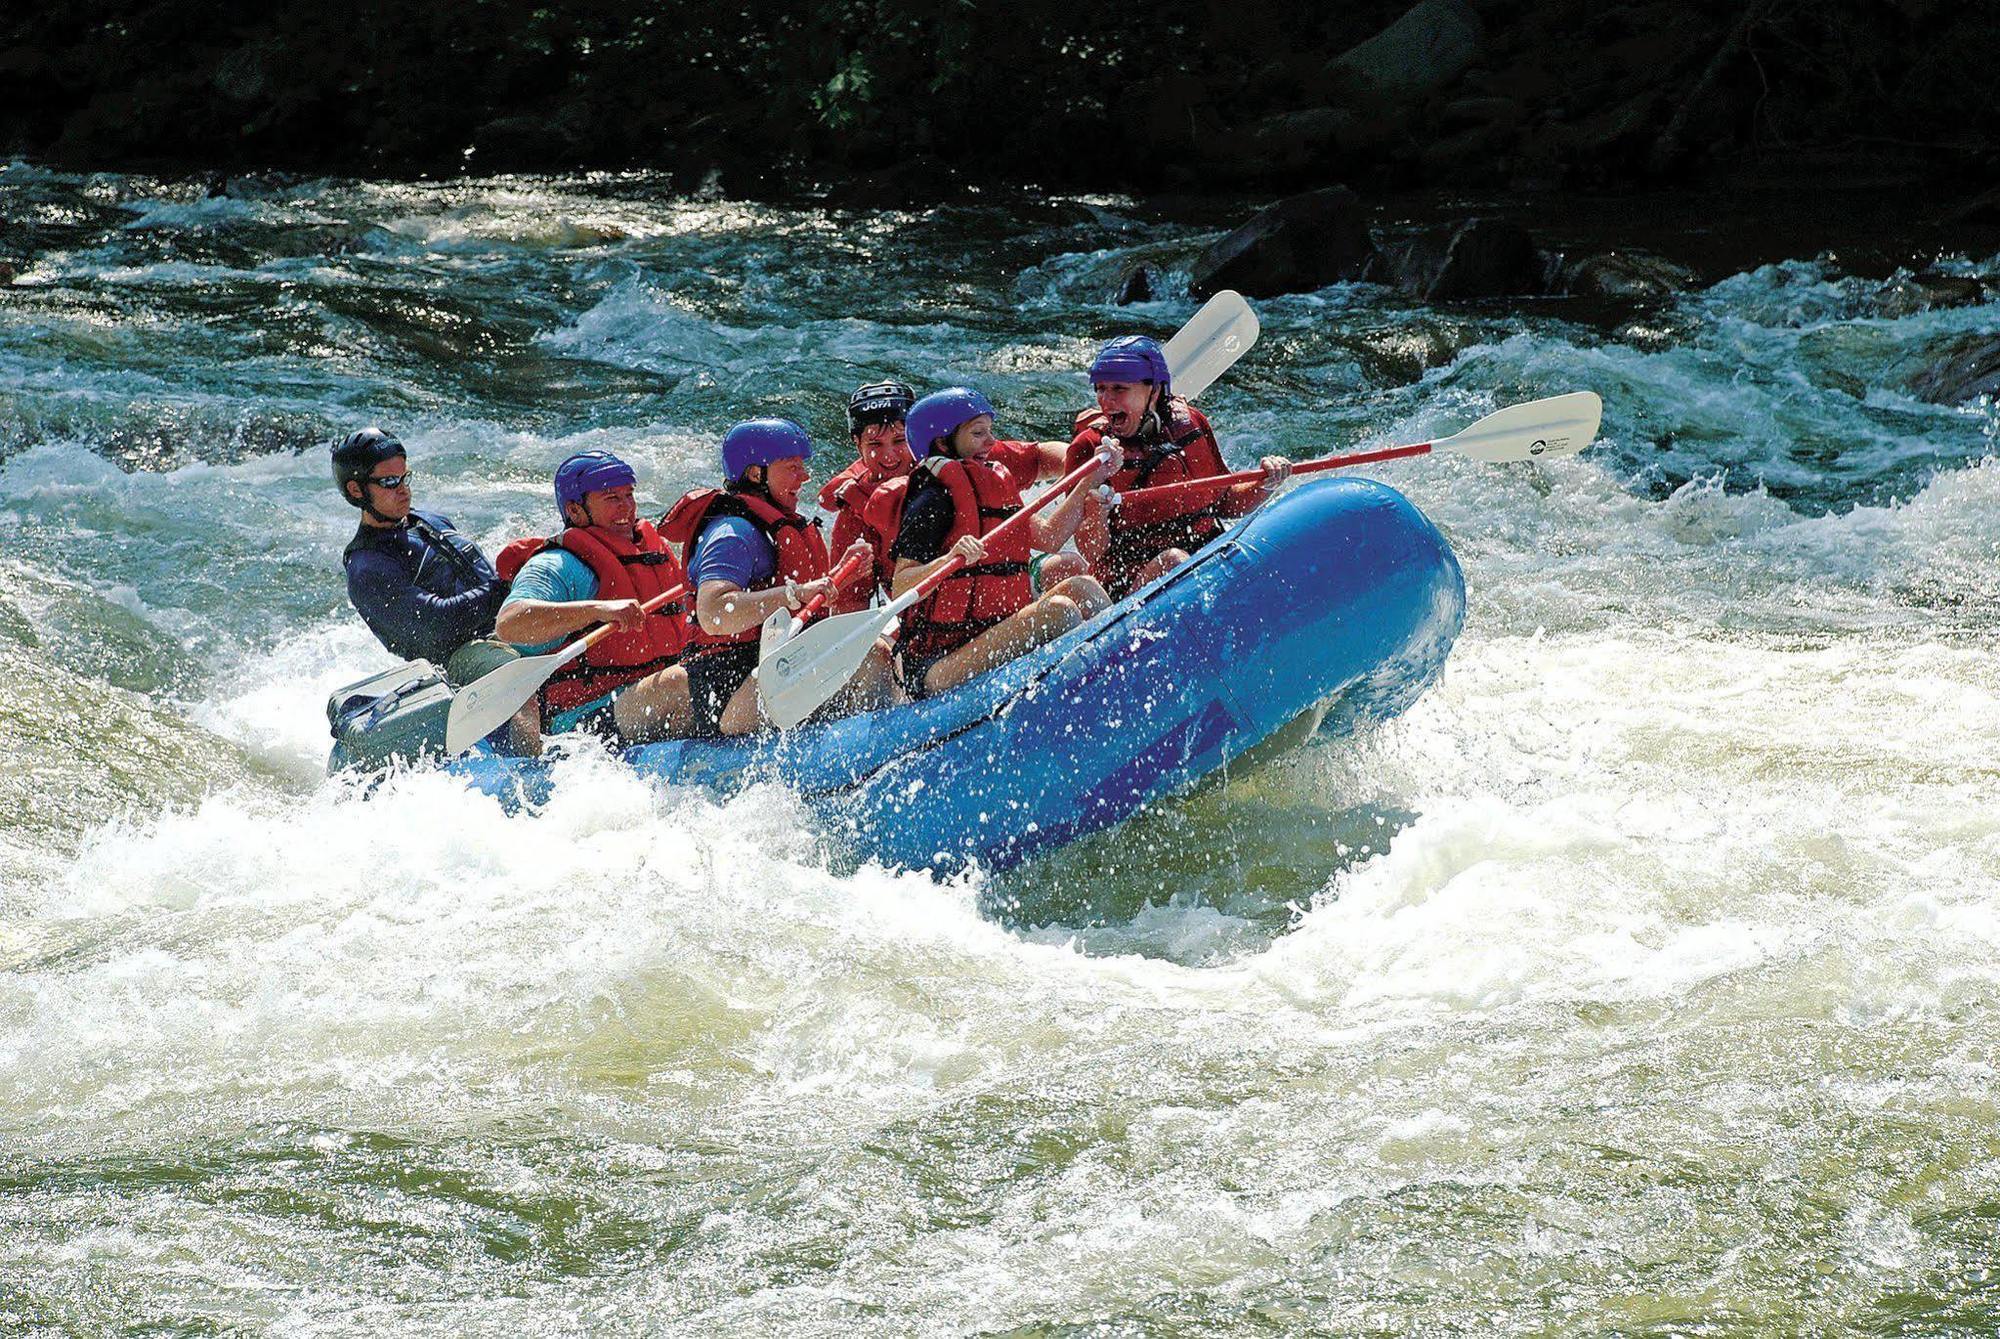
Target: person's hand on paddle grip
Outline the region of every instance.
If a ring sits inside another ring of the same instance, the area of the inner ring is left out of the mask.
[[[1259,465],[1266,475],[1261,485],[1266,489],[1274,489],[1283,483],[1290,477],[1293,466],[1289,458],[1273,455],[1260,458]]]
[[[972,535],[964,535],[953,545],[951,553],[962,558],[969,565],[979,564],[986,557],[986,548],[980,537]]]
[[[866,540],[855,540],[840,557],[832,575],[839,578],[839,591],[852,596],[870,587],[873,581],[874,558],[873,549]]]
[[[629,630],[638,628],[643,624],[646,616],[640,602],[633,599],[607,601],[598,601],[596,611],[597,621],[612,624],[621,629]]]
[[[1081,487],[1088,488],[1107,481],[1117,473],[1122,463],[1123,450],[1108,441],[1099,444],[1093,458],[1094,471],[1082,481]]]

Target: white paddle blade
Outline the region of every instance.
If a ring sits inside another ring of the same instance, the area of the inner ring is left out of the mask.
[[[457,691],[448,712],[445,744],[447,754],[456,757],[509,719],[534,697],[543,683],[574,656],[556,653],[512,660]]]
[[[1260,329],[1259,321],[1241,294],[1230,289],[1216,293],[1164,347],[1175,393],[1191,400],[1216,380],[1256,342]]]
[[[763,623],[760,634],[759,655],[760,664],[771,659],[797,632],[796,616],[788,609],[779,609],[771,614]]]
[[[895,612],[887,608],[865,610],[827,618],[814,624],[779,648],[776,654],[761,661],[758,669],[759,691],[766,716],[781,729],[789,729],[803,721],[850,682],[878,638],[894,620]]]
[[[1602,406],[1599,396],[1586,390],[1513,405],[1488,415],[1450,437],[1434,443],[1434,449],[1455,451],[1492,464],[1577,454],[1594,440],[1601,422]]]

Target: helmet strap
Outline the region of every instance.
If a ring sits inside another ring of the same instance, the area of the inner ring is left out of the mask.
[[[747,468],[744,475],[726,485],[725,492],[741,495],[746,494],[758,497],[779,511],[787,510],[779,504],[768,488],[768,466],[752,466]],[[760,469],[764,472],[757,481],[751,482],[748,477],[751,468]]]
[[[369,485],[365,478],[351,481],[358,485],[361,497],[357,503],[350,494],[348,500],[356,505],[368,516],[374,519],[383,528],[393,528],[406,523],[388,517],[377,510],[369,499]]]

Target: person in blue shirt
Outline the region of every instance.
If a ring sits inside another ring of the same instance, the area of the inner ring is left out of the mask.
[[[425,659],[440,667],[464,644],[490,634],[508,587],[475,544],[439,514],[414,510],[410,469],[403,443],[376,426],[353,433],[331,450],[333,475],[346,500],[362,512],[361,524],[342,556],[349,600],[387,650],[406,659]]]
[[[563,529],[555,537],[518,540],[501,550],[500,569],[514,580],[497,622],[497,635],[529,655],[547,654],[607,623],[615,628],[547,681],[538,698],[542,733],[584,730],[620,747],[688,734],[691,721],[688,672],[679,662],[687,637],[686,575],[674,553],[652,523],[639,518],[632,467],[607,450],[574,453],[558,466],[552,482]]]
[[[866,605],[873,583],[872,553],[865,539],[857,539],[832,562],[817,519],[804,518],[797,507],[809,478],[813,444],[803,428],[788,419],[762,418],[739,422],[726,433],[721,449],[725,486],[696,489],[675,503],[662,522],[662,532],[686,554],[689,584],[696,596],[686,658],[696,738],[747,734],[766,725],[755,677],[763,622],[782,610],[800,614],[820,596],[826,599],[820,614],[846,612]],[[850,686],[825,709],[831,716],[883,706],[894,692],[886,643],[873,650]]]

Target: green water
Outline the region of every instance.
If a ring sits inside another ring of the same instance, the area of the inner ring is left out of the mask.
[[[36,255],[0,304],[0,1331],[57,1334],[1964,1334],[2000,1329],[2000,902],[1994,407],[1925,405],[1896,378],[1948,341],[2000,333],[2000,307],[1886,316],[1864,282],[1804,260],[1723,280],[1628,329],[1560,308],[1428,310],[1364,286],[1259,303],[1264,339],[1205,399],[1232,460],[1433,437],[1513,399],[1589,387],[1606,398],[1603,444],[1558,469],[1422,460],[1381,473],[1443,526],[1465,565],[1472,614],[1440,685],[1391,726],[1262,759],[1018,872],[946,882],[857,864],[781,789],[719,797],[650,784],[602,755],[574,758],[543,811],[516,815],[438,775],[402,776],[371,796],[323,779],[325,694],[387,662],[345,605],[335,571],[353,522],[324,477],[324,439],[377,418],[411,443],[421,496],[489,546],[546,523],[551,464],[585,444],[626,454],[654,503],[706,479],[720,430],[748,411],[796,414],[841,462],[839,405],[864,378],[975,379],[1026,429],[1065,423],[1093,341],[1131,327],[1164,334],[1193,310],[1176,269],[1215,222],[1107,200],[897,216],[672,201],[643,177],[416,186],[315,182],[224,200],[146,179],[0,170],[0,203]],[[1165,263],[1167,296],[1135,310],[1105,305],[1126,266]]]

